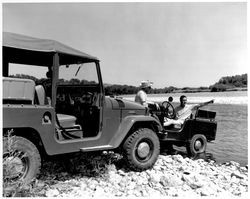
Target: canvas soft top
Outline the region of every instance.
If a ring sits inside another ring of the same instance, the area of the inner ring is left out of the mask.
[[[14,33],[7,32],[3,32],[3,58],[8,60],[9,62],[16,63],[34,64],[34,65],[38,64],[40,65],[47,66],[51,64],[51,60],[48,60],[52,54],[58,53],[60,57],[60,65],[67,64],[72,64],[82,62],[86,62],[99,61],[97,58],[75,49],[56,41],[47,39],[41,39],[27,36]]]

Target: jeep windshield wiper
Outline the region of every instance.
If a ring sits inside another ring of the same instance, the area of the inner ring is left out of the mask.
[[[75,74],[76,77],[78,73],[83,64],[80,64]]]

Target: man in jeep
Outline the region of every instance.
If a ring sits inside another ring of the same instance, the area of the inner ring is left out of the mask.
[[[210,101],[198,104],[187,104],[187,97],[184,95],[183,94],[180,98],[180,105],[175,108],[175,113],[176,115],[174,119],[170,119],[165,117],[164,120],[164,124],[162,125],[166,126],[175,125],[175,127],[180,128],[182,128],[181,127],[186,119],[189,118],[194,110],[206,105],[214,102],[214,100],[210,100]]]

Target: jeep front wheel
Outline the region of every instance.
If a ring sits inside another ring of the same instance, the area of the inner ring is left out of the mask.
[[[41,165],[41,160],[39,152],[35,145],[32,142],[25,138],[17,136],[13,136],[8,138],[4,138],[3,143],[3,175],[4,181],[11,182],[15,182],[19,181],[25,184],[31,182],[36,176],[39,173]]]
[[[160,143],[158,138],[156,134],[151,130],[146,128],[143,128],[138,130],[133,133],[128,137],[123,145],[124,154],[124,158],[125,158],[128,165],[131,169],[136,171],[140,171],[148,169],[152,167],[156,161],[160,152]]]
[[[192,137],[192,138],[187,144],[186,148],[187,148],[188,155],[193,156],[193,157],[197,155],[205,152],[206,150],[207,145],[207,141],[205,136],[201,134],[197,134]]]

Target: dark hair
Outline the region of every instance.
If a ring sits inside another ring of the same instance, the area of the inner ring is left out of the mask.
[[[184,95],[183,95],[181,96],[180,97],[180,101],[184,100],[182,99],[185,98],[187,97]]]
[[[46,71],[48,72],[46,74],[47,78],[52,78],[52,70],[48,70],[50,71]]]
[[[172,102],[173,101],[173,97],[171,95],[168,99],[169,102]]]

